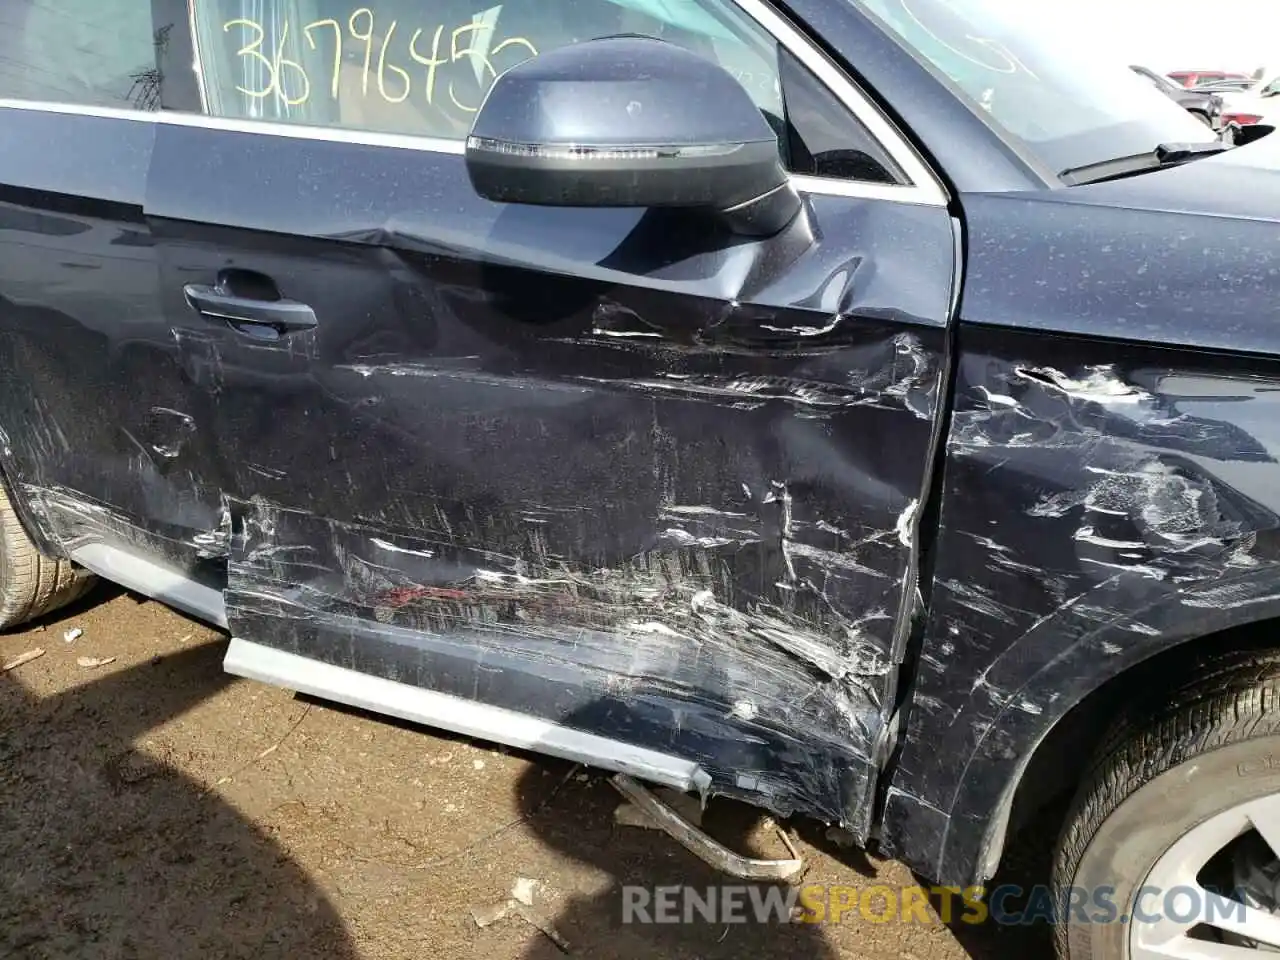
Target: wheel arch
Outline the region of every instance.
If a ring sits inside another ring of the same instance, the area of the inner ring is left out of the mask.
[[[42,511],[32,501],[27,491],[18,481],[18,473],[8,446],[6,442],[0,448],[0,484],[17,515],[25,533],[40,552],[51,558],[67,558],[67,552],[45,523],[40,522]],[[8,434],[0,430],[0,438],[7,438]]]
[[[1166,632],[1131,650],[1074,687],[1071,699],[1059,698],[1052,713],[1046,710],[1031,736],[1015,734],[1018,710],[1006,707],[987,736],[1010,747],[1016,737],[1023,747],[1006,766],[997,802],[978,810],[968,776],[960,785],[940,859],[942,876],[952,876],[963,867],[965,878],[981,884],[994,875],[1004,853],[1007,839],[1062,787],[1076,781],[1119,712],[1137,689],[1152,697],[1188,676],[1213,652],[1280,646],[1280,639],[1262,628],[1280,623],[1280,580],[1272,574],[1241,584],[1254,598],[1232,609],[1203,611],[1204,616],[1190,618],[1183,630]],[[1066,680],[1050,666],[1027,684],[1027,690],[1046,691]],[[961,823],[980,824],[982,829],[953,829]],[[1187,614],[1184,604],[1175,602],[1170,606]]]

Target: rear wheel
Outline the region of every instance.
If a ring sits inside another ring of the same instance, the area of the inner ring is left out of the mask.
[[[1236,960],[1280,954],[1280,652],[1223,655],[1211,669],[1140,716],[1121,722],[1098,755],[1066,822],[1055,862],[1054,883],[1063,922],[1056,929],[1059,960]]]
[[[0,629],[10,628],[48,613],[81,597],[97,582],[94,576],[65,559],[53,558],[42,554],[28,536],[4,486],[0,483]]]

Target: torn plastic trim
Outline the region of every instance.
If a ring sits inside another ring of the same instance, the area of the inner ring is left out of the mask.
[[[610,780],[613,786],[632,803],[652,819],[655,825],[705,862],[722,872],[738,878],[750,880],[786,880],[798,875],[805,865],[787,840],[792,857],[788,859],[761,859],[746,857],[727,848],[696,827],[642,786],[623,774],[617,774]]]
[[[621,773],[686,792],[703,792],[710,786],[710,777],[693,761],[573,729],[529,715],[374,676],[233,637],[224,658],[223,669],[232,674],[471,737],[546,754]]]

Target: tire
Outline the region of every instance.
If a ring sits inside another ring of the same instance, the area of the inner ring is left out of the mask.
[[[1145,884],[1168,891],[1181,884],[1160,883],[1168,874],[1164,864],[1187,862],[1194,880],[1201,860],[1182,856],[1206,835],[1211,846],[1246,810],[1280,802],[1280,651],[1224,653],[1191,680],[1119,722],[1098,752],[1066,819],[1054,861],[1053,882],[1059,921],[1054,933],[1059,960],[1131,960],[1134,944],[1146,937],[1164,936],[1164,929],[1140,921],[1116,922],[1083,922],[1068,909],[1072,887],[1090,899],[1101,887],[1115,890],[1111,900],[1119,917],[1132,917],[1137,904],[1148,918],[1173,909],[1160,894],[1147,893],[1136,899]],[[1256,832],[1242,840],[1223,841],[1232,850],[1212,861],[1216,875],[1241,857],[1241,843],[1262,839]],[[1231,933],[1212,932],[1207,935],[1240,945]],[[1272,838],[1280,834],[1280,815],[1269,817],[1277,823]],[[1263,913],[1277,909],[1269,901]],[[1270,853],[1280,856],[1273,842]]]
[[[53,611],[84,596],[96,582],[95,576],[66,559],[52,558],[41,553],[28,536],[4,486],[0,482],[0,630],[9,629]]]

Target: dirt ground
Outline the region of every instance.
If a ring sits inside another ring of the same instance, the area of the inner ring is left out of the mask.
[[[0,663],[37,648],[45,654],[0,675],[0,956],[135,958],[464,958],[540,960],[563,957],[622,958],[831,958],[937,960],[1048,957],[1044,932],[940,923],[872,923],[848,912],[840,924],[622,924],[622,884],[707,886],[727,882],[660,832],[614,822],[621,799],[600,773],[387,721],[222,674],[226,637],[149,601],[102,586],[84,602],[25,631],[0,637]],[[816,824],[796,823],[809,883],[904,886],[917,882],[905,867],[836,846]],[[703,819],[708,832],[745,853],[785,856],[775,830],[747,807],[712,800]],[[497,913],[514,889],[534,905],[480,927],[474,911]]]

